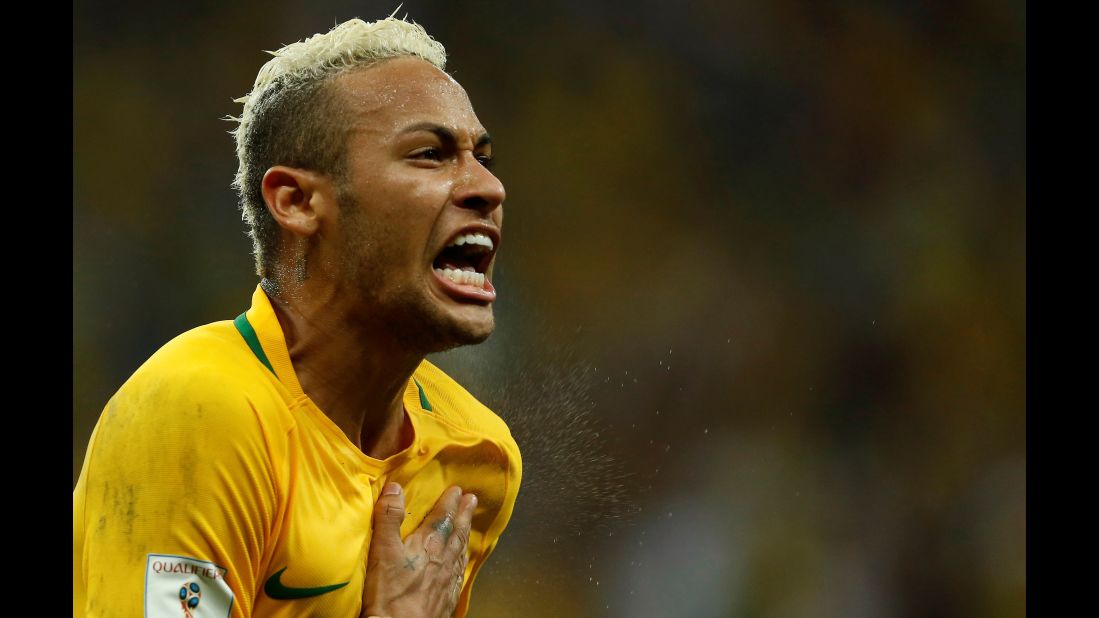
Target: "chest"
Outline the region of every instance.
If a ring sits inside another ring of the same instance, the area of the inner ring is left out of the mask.
[[[267,549],[263,564],[259,566],[254,616],[318,616],[355,615],[361,602],[366,556],[368,551],[376,477],[355,469],[339,458],[307,443],[297,445],[282,465],[278,514],[264,544]]]
[[[508,479],[506,461],[498,446],[485,440],[461,444],[446,442],[427,443],[392,463],[392,468],[369,470],[332,452],[330,445],[304,440],[296,446],[285,465],[279,516],[267,542],[266,560],[259,568],[254,616],[317,616],[356,615],[361,603],[374,506],[383,486],[390,480],[400,483],[405,491],[406,515],[401,534],[405,539],[427,521],[441,493],[455,484],[478,495],[478,508],[474,515],[469,546],[471,566],[483,556],[493,538],[491,531],[505,500]]]

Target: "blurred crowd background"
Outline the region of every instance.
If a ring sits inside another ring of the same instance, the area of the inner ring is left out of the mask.
[[[488,343],[434,359],[508,421],[524,453],[525,479],[513,521],[475,586],[471,616],[1023,617],[1026,594],[1026,156],[1026,4],[986,0],[593,2],[458,2],[407,0],[401,9],[447,47],[450,72],[464,85],[496,144],[498,174],[509,191],[498,273],[497,333]],[[73,481],[98,414],[115,389],[161,344],[195,325],[234,317],[248,306],[256,280],[231,180],[237,165],[227,123],[270,51],[355,16],[371,20],[393,13],[397,1],[76,2],[74,7],[73,142]]]

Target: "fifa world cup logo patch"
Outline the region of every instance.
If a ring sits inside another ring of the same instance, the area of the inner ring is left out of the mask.
[[[164,554],[148,554],[145,578],[145,609],[144,618],[230,618],[234,596],[227,580],[233,576],[227,569],[211,562],[187,556]]]
[[[182,609],[184,613],[184,618],[194,618],[192,611],[198,608],[202,594],[199,584],[195,582],[189,582],[180,588],[179,593],[179,597]]]

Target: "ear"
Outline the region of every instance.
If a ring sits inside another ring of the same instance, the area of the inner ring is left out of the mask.
[[[261,191],[268,210],[281,227],[299,236],[308,237],[316,233],[320,227],[321,220],[327,215],[326,202],[323,198],[325,177],[312,171],[284,166],[274,166],[265,173],[261,182]]]

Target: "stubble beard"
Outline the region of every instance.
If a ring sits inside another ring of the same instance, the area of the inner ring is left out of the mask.
[[[345,245],[339,253],[342,257],[341,272],[348,291],[358,295],[362,305],[368,308],[363,318],[369,321],[368,328],[383,333],[401,349],[424,355],[443,351],[457,347],[481,343],[487,339],[494,329],[494,319],[489,306],[490,318],[488,325],[467,325],[459,321],[439,307],[435,298],[423,285],[423,278],[414,275],[412,280],[394,283],[386,281],[386,272],[377,266],[386,263],[386,258],[402,248],[388,246],[379,240],[380,235],[372,234],[370,223],[351,195],[342,193],[340,203],[340,224],[344,231],[342,235]]]

